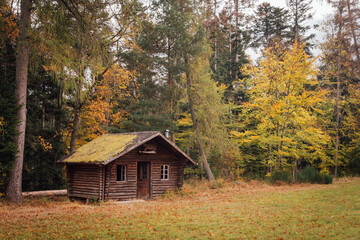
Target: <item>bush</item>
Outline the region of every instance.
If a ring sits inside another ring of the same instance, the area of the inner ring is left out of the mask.
[[[275,183],[280,181],[281,182],[291,183],[292,179],[292,176],[290,172],[286,171],[272,171],[270,177],[270,181],[271,183]]]
[[[297,182],[302,183],[310,183],[315,184],[313,183],[326,184],[331,184],[333,179],[333,176],[325,174],[323,174],[323,175],[318,172],[316,168],[313,167],[308,165],[303,170],[298,173],[296,178]]]
[[[324,175],[322,176],[323,180],[323,183],[326,184],[332,184],[333,180],[333,176],[331,175]]]

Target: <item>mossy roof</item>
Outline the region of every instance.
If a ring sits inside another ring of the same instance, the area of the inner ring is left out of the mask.
[[[159,132],[153,131],[146,132],[137,132],[117,134],[109,134],[103,135],[86,144],[79,148],[73,153],[67,156],[58,162],[63,163],[74,163],[97,164],[106,164],[114,160],[130,151],[144,143],[156,137],[160,137],[165,143],[173,149],[192,163],[196,164],[192,159],[179,149],[176,145],[171,142],[166,138]]]
[[[111,134],[105,135],[99,137],[77,149],[77,150],[62,162],[69,163],[88,163],[103,162],[115,156],[119,153],[125,150],[125,149],[136,137],[136,135],[124,135]]]

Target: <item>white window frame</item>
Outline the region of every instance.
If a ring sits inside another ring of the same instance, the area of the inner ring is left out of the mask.
[[[161,166],[161,180],[169,180],[170,170],[170,166],[165,164],[164,164],[162,165]]]
[[[127,165],[123,164],[118,164],[120,165],[116,165],[116,181],[119,182],[125,182],[127,179]],[[120,179],[119,181],[118,176],[119,176],[118,174],[119,168],[121,172],[122,170],[122,173],[123,179]]]

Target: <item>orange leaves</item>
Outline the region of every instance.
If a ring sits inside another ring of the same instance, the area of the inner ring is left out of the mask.
[[[50,143],[40,136],[39,135],[37,139],[38,141],[42,146],[45,152],[46,152],[52,149],[52,147],[51,143]]]
[[[131,72],[124,68],[118,65],[115,65],[107,71],[102,79],[95,87],[95,91],[89,98],[85,106],[81,116],[83,120],[81,132],[82,137],[79,141],[91,140],[107,132],[108,128],[113,127],[120,127],[123,120],[129,113],[119,107],[119,102],[127,98],[134,92],[130,91],[138,87],[135,85],[130,86],[134,81],[135,73]]]
[[[4,118],[4,117],[1,116],[0,119],[0,133],[3,133],[4,131],[4,126],[7,124]]]
[[[12,10],[7,1],[4,1],[6,2],[0,4],[0,32],[5,34],[4,35],[5,37],[6,35],[8,39],[10,39],[13,45],[18,37],[18,28],[16,22],[17,20],[15,15],[12,11]],[[1,37],[0,35],[0,44],[1,42]]]

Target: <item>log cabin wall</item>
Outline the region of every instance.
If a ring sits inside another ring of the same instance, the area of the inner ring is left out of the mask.
[[[106,166],[105,189],[105,200],[128,200],[136,198],[136,194],[137,180],[136,178],[137,174],[137,159],[123,156],[116,160]],[[125,181],[117,181],[117,165],[126,165],[126,171],[127,173]]]
[[[174,189],[181,187],[183,183],[183,171],[185,163],[183,160],[179,160],[174,155],[162,148],[159,148],[156,155],[152,157],[151,171],[152,175],[152,187],[151,191],[152,193],[152,197],[155,198],[162,194],[164,194],[167,190]],[[161,180],[161,165],[169,165],[169,179],[165,180]]]
[[[185,160],[180,160],[171,152],[160,146],[160,144],[155,140],[148,142],[156,146],[156,154],[145,154],[139,152],[143,149],[143,145],[133,150],[116,160],[110,163],[106,167],[105,196],[105,200],[128,200],[136,198],[137,188],[137,162],[150,162],[150,198],[155,198],[164,193],[169,189],[174,189],[183,185],[183,172],[185,164]],[[116,181],[117,175],[117,165],[126,165],[127,171],[126,181]],[[161,180],[161,165],[169,165],[169,180]]]
[[[79,165],[77,164],[71,165],[70,164],[66,166],[67,184],[68,193],[69,197],[76,197],[89,199],[94,198],[100,198],[101,182],[102,178],[100,172],[100,166],[96,165]]]

